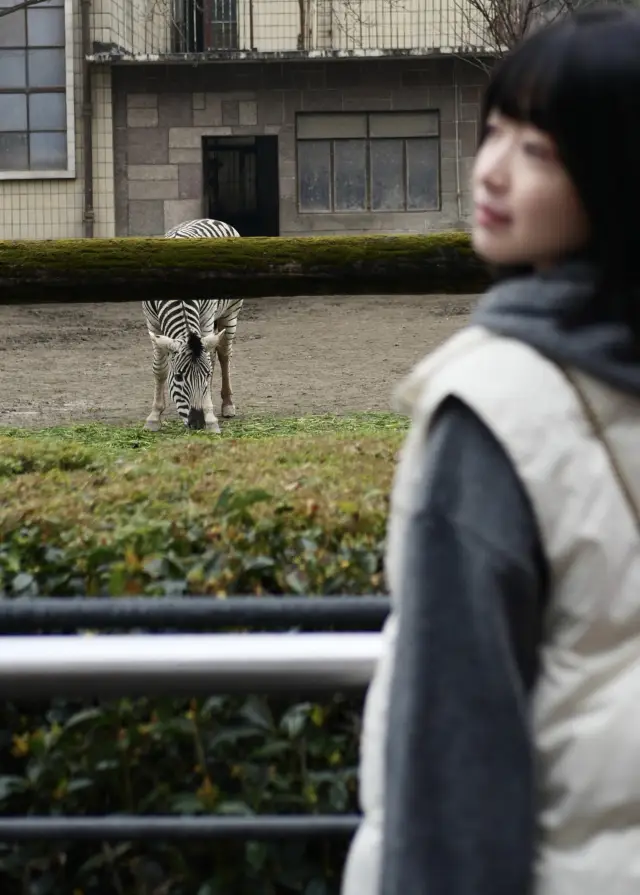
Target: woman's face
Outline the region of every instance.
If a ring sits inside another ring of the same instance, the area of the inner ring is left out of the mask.
[[[478,254],[490,263],[500,265],[533,265],[537,270],[552,265],[563,257],[584,247],[589,237],[588,219],[576,190],[558,156],[554,142],[548,135],[529,124],[517,122],[493,111],[488,118],[486,136],[476,156],[472,180],[474,207],[472,238],[474,247]]]

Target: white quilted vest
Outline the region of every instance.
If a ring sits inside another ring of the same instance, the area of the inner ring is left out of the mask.
[[[640,534],[601,442],[595,437],[575,392],[557,367],[527,345],[475,326],[464,330],[419,364],[398,391],[399,403],[414,416],[395,479],[387,551],[387,578],[392,597],[397,590],[406,514],[412,505],[417,455],[424,450],[430,416],[449,394],[460,398],[482,419],[504,447],[530,496],[551,574],[551,594],[539,680],[532,698],[531,717],[538,766],[539,846],[533,895],[640,895]],[[343,884],[343,895],[378,895],[383,804],[383,769],[387,707],[396,628],[395,607],[385,627],[387,647],[367,696],[361,755],[361,799],[365,817],[349,854]],[[598,417],[635,500],[640,505],[640,402],[572,370]]]

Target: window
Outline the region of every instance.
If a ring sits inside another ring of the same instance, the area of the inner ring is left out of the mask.
[[[204,7],[205,51],[221,49],[228,50],[238,50],[238,29],[237,0],[205,0]]]
[[[300,212],[317,213],[336,212],[343,213],[369,211],[425,211],[439,209],[439,116],[437,112],[378,112],[374,113],[348,113],[298,114],[297,119],[297,150],[298,202]]]
[[[69,142],[74,135],[68,132],[68,101],[65,48],[66,26],[64,0],[44,0],[25,9],[21,9],[0,18],[0,178],[72,176]],[[19,0],[0,0],[0,7],[9,8],[16,5]]]

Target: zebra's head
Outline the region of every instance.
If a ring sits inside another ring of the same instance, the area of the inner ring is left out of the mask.
[[[152,342],[159,350],[168,354],[169,363],[168,376],[169,393],[184,424],[191,429],[203,429],[205,425],[204,410],[210,384],[213,367],[211,356],[225,330],[220,331],[202,338],[194,332],[189,332],[186,337],[175,339],[165,336],[156,336],[150,333]]]

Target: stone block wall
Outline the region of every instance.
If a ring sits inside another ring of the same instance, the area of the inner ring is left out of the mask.
[[[280,227],[282,235],[379,232],[420,232],[465,226],[469,212],[468,176],[476,145],[480,97],[486,78],[478,68],[459,60],[439,57],[430,59],[364,60],[354,61],[210,64],[195,68],[183,66],[131,66],[114,68],[114,125],[116,232],[120,235],[159,235],[180,221],[203,215],[202,138],[208,136],[278,135],[279,147]],[[297,111],[433,110],[440,112],[440,156],[441,208],[435,212],[302,214],[297,208],[295,118]]]

